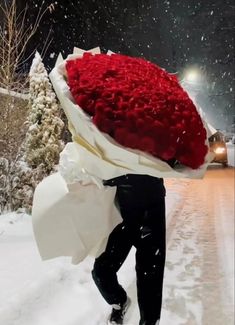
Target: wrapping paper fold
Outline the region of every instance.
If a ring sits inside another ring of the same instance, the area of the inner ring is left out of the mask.
[[[82,261],[88,255],[98,256],[103,250],[110,232],[121,220],[120,214],[114,204],[114,199],[117,188],[111,187],[106,187],[100,188],[95,184],[91,183],[84,185],[78,182],[68,185],[59,173],[55,173],[42,181],[35,190],[32,214],[34,232],[40,255],[45,260],[61,256],[68,256],[72,257],[72,263],[76,264]]]

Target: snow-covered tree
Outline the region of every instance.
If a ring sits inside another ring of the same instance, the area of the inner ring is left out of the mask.
[[[29,128],[26,136],[25,155],[25,159],[29,166],[34,169],[36,168],[40,168],[44,175],[48,175],[53,169],[58,162],[59,158],[59,154],[63,147],[63,143],[61,139],[61,135],[63,130],[64,124],[60,117],[61,113],[51,84],[48,77],[48,74],[42,61],[42,59],[38,52],[36,52],[29,74],[30,84],[30,105],[31,111],[28,120]]]
[[[46,12],[52,10],[51,6],[40,5],[37,10],[34,21],[30,23],[28,21],[28,12],[29,6],[23,2],[20,8],[17,0],[0,1],[0,213],[6,210],[16,210],[20,208],[30,209],[36,179],[38,179],[30,167],[25,164],[24,158],[24,146],[25,136],[27,128],[24,122],[28,113],[28,75],[26,67],[34,50],[31,48],[26,51],[36,33],[42,18]],[[49,40],[45,40],[46,49]]]

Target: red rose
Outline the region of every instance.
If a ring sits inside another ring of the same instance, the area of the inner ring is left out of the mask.
[[[140,150],[166,161],[174,158],[183,164],[192,168],[197,168],[203,164],[207,150],[205,143],[206,137],[206,131],[195,106],[176,78],[157,66],[143,59],[116,54],[111,55],[84,53],[82,58],[67,61],[66,65],[67,75],[67,81],[75,101],[83,110],[91,116],[93,121],[100,131],[107,133],[123,146]]]

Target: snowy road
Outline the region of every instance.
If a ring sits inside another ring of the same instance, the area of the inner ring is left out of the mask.
[[[168,227],[168,248],[165,278],[165,295],[163,315],[163,324],[198,325],[227,325],[234,324],[233,318],[234,286],[234,203],[234,169],[223,169],[215,165],[209,169],[203,181],[195,180],[189,182],[184,198],[180,201],[176,210],[172,212],[171,222]]]
[[[215,165],[210,168],[203,180],[166,180],[167,194],[167,259],[165,272],[163,309],[161,325],[233,325],[233,321],[234,231],[234,169],[229,167],[225,169]],[[91,279],[90,271],[93,263],[93,258],[88,258],[78,266],[71,265],[68,258],[60,258],[42,263],[39,256],[33,239],[30,216],[11,214],[0,217],[0,324],[9,325],[104,325],[110,310],[98,293]],[[134,248],[119,273],[120,281],[127,290],[133,302],[127,316],[127,321],[124,325],[138,325],[138,309],[136,305],[135,273],[134,266]]]

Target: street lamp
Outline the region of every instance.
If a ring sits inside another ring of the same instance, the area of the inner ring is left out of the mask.
[[[192,97],[195,97],[195,95],[202,91],[204,84],[204,80],[202,72],[197,66],[190,66],[186,68],[185,68],[182,73],[181,76],[182,76],[181,83],[182,87],[186,89]]]
[[[201,106],[198,101],[198,95],[201,94],[201,95],[205,92],[206,80],[201,70],[196,66],[192,66],[184,69],[181,75],[182,76],[181,83],[182,87],[186,90],[189,96],[192,100],[196,106],[201,115],[205,118],[205,114],[200,106]]]
[[[185,80],[188,82],[193,83],[197,83],[199,81],[200,77],[198,70],[194,69],[190,69],[186,71],[185,76]]]
[[[202,81],[202,74],[198,67],[187,67],[183,72],[183,76],[182,74],[183,79],[182,81],[183,83],[191,85],[196,86],[200,85]]]

